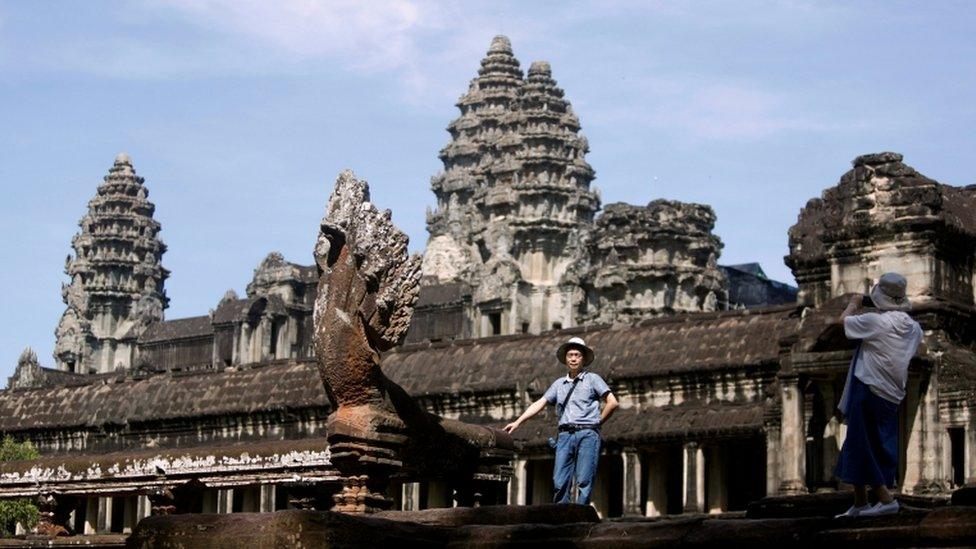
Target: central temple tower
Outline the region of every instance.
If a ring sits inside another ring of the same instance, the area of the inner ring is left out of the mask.
[[[475,335],[541,331],[575,325],[576,310],[584,297],[577,278],[588,267],[586,245],[593,218],[600,205],[599,195],[589,187],[596,174],[584,159],[589,147],[570,105],[553,79],[547,62],[533,62],[525,78],[505,36],[495,37],[477,75],[457,104],[462,114],[448,126],[452,141],[440,152],[445,171],[432,178],[431,187],[437,199],[437,208],[428,214],[429,239],[423,270],[426,284],[458,284],[470,288],[474,310],[473,331]]]

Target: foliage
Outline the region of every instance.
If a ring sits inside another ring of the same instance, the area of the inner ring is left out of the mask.
[[[5,436],[0,444],[0,463],[10,461],[36,459],[39,457],[39,453],[30,442],[19,443],[9,436]]]
[[[38,510],[35,505],[25,498],[16,500],[0,500],[0,537],[8,537],[12,535],[18,522],[28,529],[34,528],[38,521]],[[0,463],[8,461],[31,459],[36,459],[39,455],[38,451],[29,442],[21,443],[16,442],[12,437],[7,436],[0,443]]]

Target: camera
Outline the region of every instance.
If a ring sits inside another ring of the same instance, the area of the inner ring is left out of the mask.
[[[871,308],[875,307],[875,305],[873,301],[869,295],[864,295],[861,302],[861,306],[864,307],[871,307]]]

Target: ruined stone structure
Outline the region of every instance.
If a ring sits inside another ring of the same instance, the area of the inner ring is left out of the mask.
[[[148,199],[144,179],[136,174],[128,155],[120,154],[89,205],[88,213],[78,222],[81,230],[72,241],[75,257],[67,257],[65,271],[71,280],[61,291],[67,308],[57,328],[55,354],[60,369],[77,373],[101,373],[128,368],[133,364],[136,340],[149,324],[163,320],[163,310],[169,304],[162,286],[169,273],[159,264],[166,247],[158,237],[160,226],[153,218],[154,206]]]
[[[838,321],[849,292],[862,291],[885,270],[905,273],[926,339],[910,368],[908,395],[902,409],[900,492],[941,502],[955,486],[976,482],[976,289],[976,187],[953,187],[927,179],[891,152],[858,157],[840,182],[806,205],[790,233],[788,262],[800,285],[798,302],[765,304],[768,295],[787,302],[795,294],[770,282],[756,266],[717,266],[721,243],[712,231],[716,215],[706,206],[654,200],[646,206],[610,204],[599,214],[577,124],[544,64],[536,64],[524,80],[506,40],[496,39],[462,106],[444,155],[445,171],[433,184],[438,201],[415,295],[416,261],[407,259],[404,240],[365,199],[336,205],[339,216],[324,223],[313,266],[294,264],[273,253],[259,264],[243,298],[229,291],[208,315],[140,324],[137,307],[118,323],[130,326],[114,343],[113,368],[87,367],[107,348],[94,329],[70,355],[59,339],[58,369],[45,368],[26,351],[0,400],[0,432],[34,442],[43,454],[38,462],[0,464],[0,497],[43,496],[51,513],[75,532],[125,531],[146,514],[340,508],[356,512],[390,505],[407,510],[460,505],[545,502],[551,498],[552,456],[545,443],[556,421],[548,411],[516,430],[514,460],[488,428],[508,424],[562,372],[552,351],[570,335],[581,335],[597,352],[592,368],[608,381],[622,406],[607,425],[593,504],[602,516],[735,512],[761,496],[836,490],[832,469],[845,432],[833,412],[853,350]],[[396,253],[369,255],[341,219],[370,217]],[[105,193],[127,190],[135,175],[122,157],[107,180]],[[81,263],[71,286],[95,293],[91,277],[102,265]],[[92,298],[64,315],[73,320],[108,297]],[[122,343],[129,344],[130,368],[115,370]],[[353,335],[321,328],[345,321]],[[160,275],[153,295],[164,304]],[[101,222],[82,226],[94,236]],[[78,357],[72,369],[61,357]]]
[[[556,86],[549,63],[533,62],[524,78],[507,37],[495,37],[467,93],[457,103],[461,115],[448,126],[452,141],[440,152],[445,171],[432,178],[431,187],[437,199],[436,209],[428,215],[429,240],[422,267],[428,294],[448,300],[423,299],[414,333],[433,338],[467,337],[519,333],[534,333],[592,322],[626,321],[679,311],[712,311],[727,306],[726,287],[716,263],[722,244],[711,232],[715,215],[708,206],[656,200],[645,208],[613,204],[595,221],[601,202],[597,191],[590,186],[596,174],[585,160],[588,144],[563,90]]]
[[[655,199],[645,207],[617,203],[608,205],[597,220],[590,246],[591,269],[580,278],[587,297],[582,317],[591,322],[630,322],[667,313],[691,311],[712,311],[726,308],[727,288],[724,276],[717,266],[717,260],[722,244],[712,232],[716,217],[710,206]]]

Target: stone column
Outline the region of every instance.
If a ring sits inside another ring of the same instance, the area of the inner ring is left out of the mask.
[[[704,478],[704,455],[702,449],[697,441],[686,442],[683,449],[683,469],[684,493],[683,512],[688,513],[703,513],[705,483]]]
[[[765,495],[769,496],[778,493],[781,481],[780,449],[781,439],[781,429],[779,423],[769,422],[765,424],[766,430],[766,488]]]
[[[646,462],[646,472],[647,500],[645,505],[644,514],[650,517],[659,516],[667,514],[667,482],[668,476],[666,456],[664,452],[656,452],[648,455]]]
[[[137,519],[140,520],[147,517],[151,515],[151,505],[147,496],[141,495],[137,496],[136,503],[136,507]]]
[[[922,390],[920,379],[910,374],[906,386],[906,396],[902,404],[905,408],[906,417],[905,428],[907,432],[902,436],[907,436],[905,447],[905,460],[902,491],[910,492],[915,485],[920,482],[922,466],[922,425],[923,421]]]
[[[111,497],[99,497],[97,503],[97,517],[95,529],[97,533],[106,533],[111,531],[112,505],[113,502]]]
[[[827,420],[823,435],[823,469],[820,474],[823,481],[830,481],[835,477],[833,472],[837,462],[843,439],[842,429],[843,425],[834,412],[837,407],[837,396],[831,383],[823,383],[820,388],[825,408],[825,413]]]
[[[642,515],[641,502],[641,492],[642,470],[640,456],[639,452],[633,448],[625,448],[621,453],[623,468],[623,503],[622,507],[624,515]]]
[[[233,498],[234,490],[231,488],[226,488],[224,489],[218,489],[217,494],[217,508],[216,512],[220,514],[228,514],[233,512]]]
[[[805,477],[805,430],[803,424],[803,399],[799,384],[799,376],[793,375],[780,377],[782,405],[780,455],[780,477],[779,494],[799,494],[807,492]]]
[[[258,333],[260,334],[259,346],[257,356],[253,358],[256,361],[264,361],[275,358],[270,354],[271,344],[272,328],[273,318],[265,314],[260,320]]]
[[[232,333],[233,334],[232,341],[231,364],[237,365],[242,363],[240,350],[242,333],[244,329],[244,323],[234,325]]]
[[[919,426],[918,431],[912,433],[917,435],[917,444],[919,451],[919,466],[918,479],[913,486],[905,486],[916,494],[937,494],[944,493],[947,489],[942,471],[943,434],[938,407],[938,378],[934,369],[929,377],[928,384],[920,402],[916,422]]]
[[[416,482],[408,482],[402,484],[402,493],[403,511],[415,511],[420,510],[421,503],[420,498],[420,483]]]
[[[510,505],[526,505],[528,473],[528,461],[522,458],[514,460],[512,475],[509,482],[508,499],[507,503]]]
[[[964,441],[965,441],[964,452],[965,482],[969,485],[976,484],[976,410],[970,405],[969,412],[970,421],[966,427]]]
[[[98,515],[98,497],[90,497],[85,499],[85,519],[83,531],[83,534],[87,535],[96,534]]]
[[[707,502],[706,509],[708,513],[713,514],[721,513],[727,510],[728,505],[727,500],[727,488],[728,480],[726,477],[725,449],[720,446],[715,446],[710,448],[707,454],[705,463],[708,471],[708,479]]]
[[[269,484],[264,484],[259,487],[260,494],[259,497],[259,512],[274,512],[276,508],[276,489],[275,485]]]
[[[251,362],[251,340],[253,336],[253,330],[250,324],[246,320],[241,323],[239,340],[240,348],[238,354],[239,364],[246,364]]]

